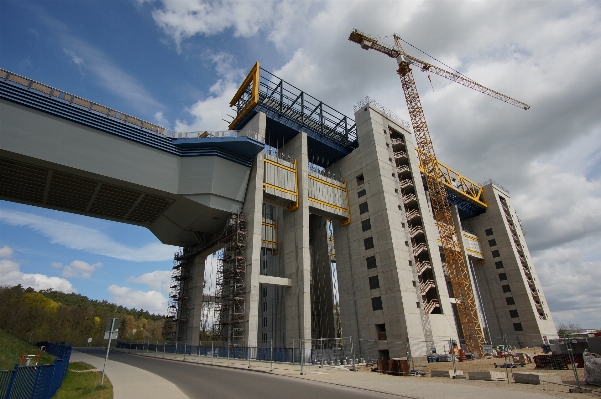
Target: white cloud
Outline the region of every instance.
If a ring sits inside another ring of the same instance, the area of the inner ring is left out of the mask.
[[[203,130],[223,130],[227,128],[227,124],[224,120],[231,120],[227,115],[233,113],[229,107],[229,102],[236,92],[244,76],[244,71],[233,67],[235,59],[232,55],[224,52],[214,53],[206,52],[205,58],[210,59],[215,66],[215,70],[220,78],[209,90],[210,95],[205,99],[197,102],[185,110],[194,118],[191,122],[181,120],[177,120],[175,126],[174,130],[179,132]]]
[[[66,33],[63,36],[64,51],[82,72],[84,68],[94,74],[95,79],[107,91],[120,98],[129,104],[139,112],[146,114],[152,113],[165,108],[160,102],[155,99],[137,79],[124,71],[112,62],[103,52],[80,39],[71,36]]]
[[[7,246],[3,246],[5,247],[0,248],[0,258],[8,258],[12,256],[13,254],[13,249]]]
[[[82,226],[49,218],[12,210],[0,209],[0,221],[10,225],[27,227],[49,238],[51,243],[61,245],[71,249],[80,250],[95,254],[102,255],[119,259],[139,262],[172,260],[175,247],[157,243],[150,244],[139,248],[132,248],[117,242],[102,232]]]
[[[533,259],[555,322],[555,324],[574,322],[584,328],[601,328],[601,283],[601,260],[589,261],[583,260],[585,253],[581,248],[564,246],[543,251]],[[601,246],[595,241],[589,251],[598,254],[601,250]]]
[[[318,4],[318,2],[283,0],[246,1],[232,0],[224,0],[215,2],[206,0],[161,0],[161,7],[153,10],[152,15],[157,24],[176,44],[179,51],[183,40],[198,35],[215,35],[232,28],[234,37],[249,37],[257,35],[261,30],[268,33],[268,39],[281,48],[286,40],[299,34],[300,28],[303,24],[303,17],[307,15],[312,5]]]
[[[549,248],[588,238],[601,237],[601,180],[587,180],[584,175],[570,171],[557,164],[534,162],[526,169],[528,179],[532,185],[526,190],[520,190],[513,196],[514,204],[518,210],[527,234],[527,238],[530,249],[535,251]]]
[[[41,274],[27,274],[21,272],[19,263],[9,257],[14,253],[10,247],[6,246],[0,249],[0,285],[12,286],[20,284],[25,287],[31,287],[36,290],[51,289],[67,293],[76,292],[72,285],[68,280],[58,277],[52,277]]]
[[[127,307],[147,310],[152,313],[162,314],[166,314],[167,308],[167,298],[159,292],[153,290],[148,292],[133,290],[128,287],[121,287],[116,285],[112,285],[107,288],[107,290],[112,296],[111,301],[117,304]]]
[[[72,51],[65,48],[63,48],[63,50],[69,57],[74,64],[81,68],[82,67],[84,67],[84,60]]]
[[[162,111],[157,111],[154,115],[155,122],[159,125],[166,128],[169,128],[169,123]]]
[[[98,268],[102,268],[102,264],[99,262],[92,264],[79,260],[75,260],[68,265],[63,265],[59,262],[52,262],[51,265],[56,268],[63,268],[62,277],[75,277],[90,278],[92,273]]]
[[[72,34],[69,26],[54,18],[42,8],[31,5],[30,10],[53,31],[57,34],[66,56],[76,65],[82,75],[88,70],[94,77],[94,82],[98,82],[104,90],[120,98],[130,106],[145,115],[151,115],[158,110],[162,110],[166,107],[155,99],[137,79],[126,72],[112,61],[104,52]]]
[[[148,285],[151,289],[167,294],[169,291],[169,287],[171,279],[171,272],[167,271],[158,270],[153,272],[147,273],[137,277],[129,277],[126,281],[133,282]]]

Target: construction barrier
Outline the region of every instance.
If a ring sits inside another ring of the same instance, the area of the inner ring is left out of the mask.
[[[537,369],[568,369],[568,365],[571,364],[570,355],[568,354],[552,354],[547,355],[538,355],[533,358],[535,364]],[[574,355],[574,360],[577,368],[583,368],[584,364],[583,355]]]
[[[38,364],[34,366],[20,366],[16,364],[13,370],[4,370],[0,371],[0,398],[4,398],[8,399],[15,398],[48,399],[52,398],[60,387],[65,377],[71,354],[71,346],[67,346],[63,344],[50,344],[42,341],[38,346],[46,346],[46,352],[55,356],[54,364],[50,365]]]

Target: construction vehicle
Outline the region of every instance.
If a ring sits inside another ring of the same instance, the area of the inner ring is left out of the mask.
[[[437,159],[412,71],[412,67],[418,68],[422,71],[438,75],[495,98],[526,110],[530,108],[528,105],[496,91],[485,87],[460,74],[449,71],[409,55],[404,52],[399,35],[394,35],[395,47],[390,46],[373,37],[355,29],[349,34],[349,40],[359,44],[366,50],[373,49],[397,60],[397,72],[400,77],[416,142],[420,168],[425,178],[434,217],[436,221],[446,269],[456,301],[459,324],[464,338],[466,352],[480,352],[486,341],[479,319],[474,295],[471,284],[468,268],[462,254],[447,196],[445,176]]]

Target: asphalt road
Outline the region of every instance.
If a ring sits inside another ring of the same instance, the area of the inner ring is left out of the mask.
[[[220,398],[247,398],[251,399],[280,398],[290,399],[305,398],[351,399],[368,398],[391,398],[395,396],[341,387],[333,386],[328,384],[302,380],[256,372],[240,370],[145,357],[119,353],[110,353],[111,360],[137,367],[158,375],[175,384],[185,394],[191,399]],[[77,348],[78,351],[103,358],[105,353],[101,348]]]

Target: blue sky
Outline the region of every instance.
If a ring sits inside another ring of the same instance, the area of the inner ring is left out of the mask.
[[[585,327],[601,328],[601,113],[601,6],[596,1],[544,2],[464,1],[304,1],[270,0],[258,1],[152,0],[66,1],[0,0],[0,67],[177,131],[224,129],[231,97],[254,62],[352,117],[352,106],[367,94],[408,120],[406,107],[393,60],[371,51],[367,53],[345,39],[353,27],[383,37],[395,33],[475,80],[531,105],[527,113],[432,75],[432,89],[425,74],[414,73],[439,159],[478,182],[491,178],[508,188],[524,226],[535,266],[556,322],[574,322]],[[162,246],[151,233],[142,228],[0,201],[0,283],[25,281],[72,289],[84,295],[159,312],[165,310],[168,279],[174,248]],[[408,53],[427,60],[427,56],[407,47]]]

